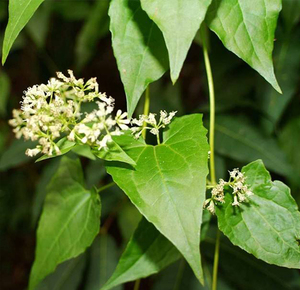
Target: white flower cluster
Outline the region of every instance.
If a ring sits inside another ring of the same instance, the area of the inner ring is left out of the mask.
[[[122,134],[122,130],[127,130],[130,122],[127,118],[127,113],[123,113],[119,110],[114,119],[111,115],[114,109],[114,99],[99,91],[99,86],[95,78],[91,78],[86,82],[82,79],[76,79],[72,71],[68,70],[69,76],[66,76],[59,72],[57,74],[58,79],[54,78],[50,79],[47,84],[36,85],[28,89],[24,93],[21,110],[13,110],[13,119],[9,121],[17,138],[23,137],[27,140],[38,141],[39,144],[33,149],[27,149],[26,153],[29,157],[36,155],[40,152],[47,155],[60,154],[60,150],[56,144],[55,140],[65,134],[69,140],[90,145],[99,149],[107,149],[107,144],[112,140],[111,135],[118,135]],[[85,102],[90,102],[97,101],[98,108],[90,113],[84,115],[81,111],[81,104]]]
[[[225,198],[224,189],[225,186],[229,186],[232,190],[233,200],[232,206],[239,206],[243,202],[249,202],[247,197],[253,195],[253,192],[249,190],[247,185],[245,183],[246,178],[243,173],[238,170],[240,169],[234,169],[231,171],[229,171],[230,177],[228,183],[222,179],[220,179],[218,184],[212,189],[211,194],[211,198],[207,199],[204,204],[204,208],[207,208],[213,215],[215,212],[215,206],[218,202],[223,203],[225,202]]]
[[[156,114],[151,113],[148,115],[141,115],[140,114],[139,119],[132,119],[131,123],[133,126],[131,129],[132,133],[134,134],[135,138],[139,138],[143,131],[146,130],[150,130],[150,133],[157,136],[159,142],[159,131],[161,128],[165,128],[171,121],[177,112],[173,111],[169,113],[166,112],[161,110],[160,113],[160,118],[158,122],[157,122],[156,118]]]

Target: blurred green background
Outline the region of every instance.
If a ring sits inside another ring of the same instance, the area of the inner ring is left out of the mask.
[[[0,67],[0,290],[26,289],[31,265],[34,258],[35,231],[45,195],[47,184],[58,166],[59,158],[38,163],[24,155],[24,151],[31,145],[21,140],[16,140],[7,122],[11,117],[12,108],[19,108],[23,90],[35,84],[44,83],[58,71],[74,70],[76,76],[86,78],[97,77],[101,90],[116,98],[116,107],[125,110],[125,96],[111,45],[107,12],[110,0],[89,1],[77,0],[46,0],[17,39],[4,67]],[[214,34],[210,33],[210,54],[215,83],[217,116],[216,121],[216,160],[218,177],[227,177],[227,170],[261,158],[271,172],[274,179],[282,180],[291,187],[294,198],[300,203],[300,29],[299,21],[300,13],[300,1],[285,0],[276,33],[274,59],[276,74],[283,91],[281,96],[255,72],[236,56],[226,50]],[[101,233],[87,253],[62,265],[40,285],[39,289],[57,289],[70,290],[75,289],[96,290],[106,281],[114,269],[121,253],[140,219],[140,215],[116,187],[112,187],[103,197],[102,223],[108,223],[108,233]],[[168,73],[160,80],[150,85],[151,111],[157,112],[161,109],[178,111],[178,115],[200,112],[204,113],[207,126],[209,113],[207,86],[200,39],[197,35],[188,55],[179,79],[175,86],[171,85]],[[219,289],[300,289],[299,271],[270,266],[253,258],[232,245],[223,237],[221,249]],[[214,246],[215,224],[214,218],[202,248],[204,268],[207,278],[206,288],[201,288],[185,262],[181,261],[169,267],[158,275],[142,280],[141,289],[167,290],[172,289],[182,290],[209,289]],[[82,158],[87,186],[99,186],[109,181],[101,162]],[[1,46],[7,20],[8,1],[0,0],[0,40]],[[115,289],[132,289],[132,283]],[[143,97],[137,109],[137,114],[142,111]]]

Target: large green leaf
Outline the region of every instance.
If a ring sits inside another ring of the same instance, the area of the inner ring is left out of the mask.
[[[33,15],[37,9],[44,0],[10,0],[9,3],[9,19],[5,33],[3,44],[2,59],[2,64],[4,64],[7,58],[9,52],[15,40],[20,32],[24,27]]]
[[[163,236],[153,225],[143,218],[134,234],[130,240],[123,254],[115,271],[112,276],[103,287],[102,290],[107,290],[124,283],[148,276],[152,274],[157,273],[164,268],[175,261],[180,257],[180,254],[170,241]]]
[[[231,193],[226,194],[224,205],[217,206],[216,213],[220,230],[228,237],[233,244],[238,246],[262,260],[268,263],[289,268],[300,268],[300,247],[299,243],[300,237],[300,212],[295,201],[290,194],[290,190],[286,185],[279,181],[272,182],[269,172],[265,168],[262,161],[258,160],[247,165],[241,169],[246,177],[246,183],[254,195],[249,197],[249,203],[242,203],[239,208],[232,206],[233,198]]]
[[[292,169],[286,158],[285,154],[279,147],[277,143],[273,138],[266,136],[262,133],[260,133],[258,129],[246,120],[237,116],[236,117],[226,116],[221,116],[216,119],[216,123],[215,127],[216,131],[215,141],[216,147],[216,151],[222,155],[227,156],[242,162],[250,162],[256,159],[262,159],[266,165],[268,169],[280,174],[287,176],[292,173]]]
[[[281,9],[281,0],[213,0],[212,4],[210,7],[207,19],[208,20],[209,28],[215,32],[221,40],[227,49],[231,51],[241,58],[257,71],[279,92],[282,92],[275,77],[272,59],[272,55],[275,30],[279,13]]]
[[[54,271],[57,265],[82,253],[92,242],[99,231],[101,206],[99,196],[96,191],[89,191],[84,188],[83,183],[83,174],[81,169],[79,160],[73,160],[66,157],[63,157],[59,168],[49,185],[44,207],[39,224],[37,232],[37,243],[35,259],[30,276],[29,289],[32,290],[49,274]]]
[[[107,162],[106,168],[108,172],[119,187],[128,195],[132,202],[147,219],[165,236],[175,245],[189,263],[198,279],[203,281],[199,247],[200,237],[200,228],[202,216],[202,206],[205,198],[206,178],[208,173],[207,162],[209,149],[206,136],[206,130],[202,124],[202,115],[196,114],[175,119],[164,135],[164,143],[156,146],[146,145],[142,140],[125,140],[125,136],[119,140],[127,144],[123,146],[124,151],[136,162],[135,168],[115,162]]]
[[[166,0],[162,1],[158,0],[141,0],[142,8],[146,11],[149,16],[157,25],[163,33],[167,48],[168,48],[172,82],[175,83],[178,78],[185,59],[192,42],[204,19],[208,8],[212,0],[187,0],[183,1],[179,0]]]
[[[140,98],[148,84],[160,78],[168,68],[168,60],[167,52],[162,35],[155,23],[151,21],[145,12],[141,8],[139,1],[125,0],[112,0],[110,5],[109,14],[111,21],[110,26],[110,30],[112,34],[112,44],[118,67],[125,90],[127,101],[127,111],[131,117]]]

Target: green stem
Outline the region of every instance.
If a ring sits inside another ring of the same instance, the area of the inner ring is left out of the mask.
[[[138,281],[137,279],[134,285],[134,289],[132,290],[139,290],[140,282],[142,280],[138,279]]]
[[[214,142],[215,120],[215,98],[214,85],[211,67],[208,51],[207,33],[207,29],[203,26],[201,29],[202,38],[203,42],[203,50],[205,66],[207,76],[209,92],[210,106],[210,124],[209,133],[210,155],[210,169],[211,185],[216,185],[215,163],[214,152]],[[217,233],[215,250],[214,259],[213,271],[212,286],[212,290],[216,290],[217,288],[218,265],[219,261],[220,237],[220,232],[218,229]]]
[[[115,185],[115,182],[112,182],[98,189],[97,192],[99,193]]]
[[[217,290],[217,281],[218,267],[219,259],[220,241],[220,232],[221,231],[217,230],[217,234],[215,248],[214,258],[213,273],[212,286],[212,290]]]
[[[150,93],[149,84],[148,86],[145,93],[145,97],[144,110],[143,114],[145,115],[149,115],[150,101]],[[146,136],[146,131],[148,130],[144,130],[142,133],[142,136],[145,140]],[[145,123],[144,121],[143,128],[145,128],[147,124],[146,125],[146,121]]]
[[[214,85],[211,67],[208,52],[206,39],[205,32],[203,32],[203,38],[202,36],[203,42],[203,50],[205,65],[207,75],[209,92],[210,108],[210,127],[209,133],[210,155],[210,170],[211,182],[212,184],[216,184],[215,166],[214,151],[214,143],[215,121],[215,100]]]

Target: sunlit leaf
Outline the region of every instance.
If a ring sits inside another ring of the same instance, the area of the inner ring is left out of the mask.
[[[137,163],[134,168],[114,162],[107,162],[106,169],[116,183],[128,196],[141,213],[165,236],[178,248],[190,265],[199,280],[203,281],[199,250],[200,236],[200,228],[202,216],[202,209],[205,196],[207,170],[208,147],[205,129],[202,124],[202,115],[195,114],[175,119],[171,124],[164,135],[164,143],[156,146],[146,145],[142,140],[123,139],[127,136],[120,136],[120,143],[124,142],[123,150]]]
[[[263,260],[268,263],[289,268],[300,268],[300,247],[299,243],[300,237],[300,213],[294,199],[292,198],[289,187],[279,181],[272,182],[269,172],[265,168],[262,161],[258,160],[247,165],[240,170],[245,174],[247,186],[255,194],[249,197],[249,203],[241,203],[239,207],[232,206],[233,195],[227,192],[224,205],[216,206],[216,213],[220,230],[228,237],[233,244],[238,246],[252,254],[257,258]]]
[[[84,188],[83,181],[83,175],[79,160],[73,160],[63,156],[59,169],[53,177],[47,189],[47,195],[37,231],[37,242],[35,260],[31,270],[29,285],[29,289],[33,290],[48,274],[52,273],[59,264],[69,259],[76,257],[83,252],[92,242],[99,231],[101,206],[99,195],[94,190],[89,191]]]
[[[163,33],[167,48],[168,48],[171,73],[171,78],[174,84],[178,78],[185,59],[193,40],[205,17],[208,8],[212,0],[187,0],[183,1],[179,0],[166,0],[162,1],[158,0],[141,0],[142,8],[146,11],[148,15],[157,25]]]
[[[281,0],[213,0],[209,10],[207,19],[209,28],[215,32],[221,40],[227,49],[231,51],[241,58],[257,71],[279,92],[282,92],[275,77],[272,59],[272,55],[275,31],[277,23],[277,19],[281,8]]]

